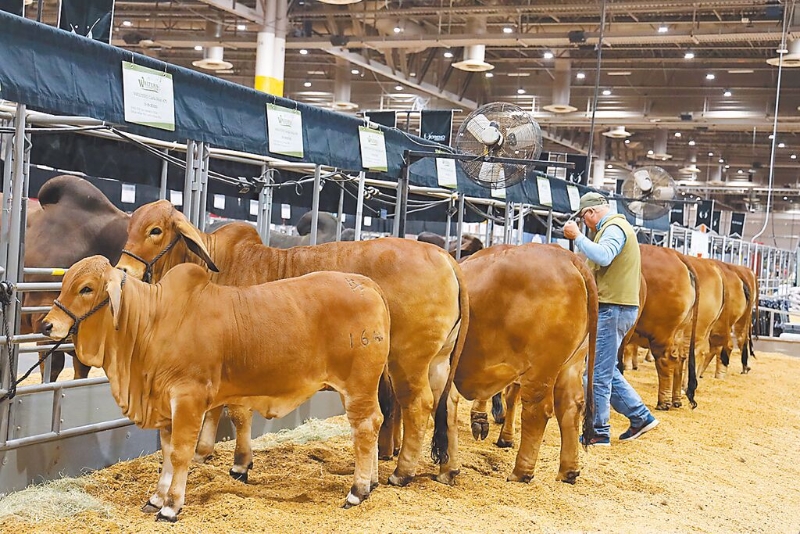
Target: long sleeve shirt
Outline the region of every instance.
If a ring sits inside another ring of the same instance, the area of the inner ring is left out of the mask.
[[[591,261],[602,267],[608,266],[620,252],[625,244],[626,240],[626,236],[622,229],[614,224],[605,230],[600,240],[596,243],[591,240],[581,233],[574,241],[576,247]],[[600,230],[607,221],[610,214],[608,214],[599,221],[597,229]]]

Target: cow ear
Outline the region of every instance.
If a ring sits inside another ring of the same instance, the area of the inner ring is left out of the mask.
[[[124,272],[112,267],[106,287],[107,292],[109,296],[109,303],[112,314],[114,327],[117,331],[119,328],[119,320],[121,307],[122,291]]]
[[[199,230],[185,219],[181,219],[176,222],[176,230],[182,235],[187,246],[191,251],[202,259],[207,265],[210,270],[214,272],[219,272],[219,270],[213,262],[200,234]]]

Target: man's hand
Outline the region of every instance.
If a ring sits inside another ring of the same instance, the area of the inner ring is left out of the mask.
[[[581,233],[577,224],[573,221],[569,221],[563,226],[563,231],[564,237],[568,239],[573,240],[578,237]]]

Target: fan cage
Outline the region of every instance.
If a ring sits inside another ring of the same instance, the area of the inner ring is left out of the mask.
[[[622,202],[626,209],[633,214],[645,220],[657,219],[668,214],[672,208],[673,200],[661,200],[653,198],[644,191],[640,189],[635,180],[635,173],[646,172],[652,183],[653,190],[666,187],[675,188],[675,183],[671,175],[661,167],[655,166],[646,166],[634,169],[624,181],[621,188]]]

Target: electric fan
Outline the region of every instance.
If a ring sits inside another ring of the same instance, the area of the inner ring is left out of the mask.
[[[469,179],[482,187],[501,189],[518,183],[525,178],[525,164],[487,162],[482,159],[486,157],[507,158],[526,160],[537,159],[542,151],[542,135],[540,127],[530,114],[515,105],[501,102],[485,105],[472,112],[461,125],[455,139],[455,147],[458,153],[475,156],[475,160],[461,160],[462,168]]]
[[[676,194],[676,185],[672,177],[663,169],[657,166],[647,166],[633,170],[623,182],[621,192],[623,205],[633,214],[647,220],[657,219],[669,213]]]

